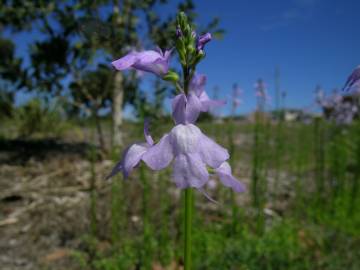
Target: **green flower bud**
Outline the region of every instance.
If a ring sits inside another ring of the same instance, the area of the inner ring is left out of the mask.
[[[168,73],[163,76],[163,80],[169,81],[172,82],[177,82],[179,79],[179,75],[175,72],[170,70]]]
[[[187,17],[185,13],[184,12],[180,12],[177,17],[177,22],[181,29],[182,30],[184,30],[185,27],[188,23]]]
[[[197,52],[196,55],[191,62],[191,66],[194,66],[200,62],[205,56],[205,52],[202,50],[201,50]]]
[[[191,55],[195,52],[195,48],[194,44],[188,44],[187,49],[188,54]]]

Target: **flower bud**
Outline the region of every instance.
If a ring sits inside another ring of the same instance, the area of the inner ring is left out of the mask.
[[[184,12],[180,12],[178,16],[177,17],[177,22],[181,29],[185,29],[184,28],[188,23],[187,17],[185,13]]]
[[[181,38],[183,35],[180,27],[179,24],[176,28],[176,36],[177,38]]]
[[[179,80],[179,76],[176,72],[172,71],[170,71],[162,77],[163,79],[164,80],[172,82],[177,82]]]
[[[195,49],[194,45],[190,43],[189,45],[188,43],[187,50],[188,54],[192,55],[195,51]]]
[[[212,38],[212,37],[210,33],[206,33],[206,34],[199,36],[199,39],[198,37],[196,47],[198,51],[203,50],[204,47],[206,43],[208,43]]]
[[[195,65],[201,61],[205,56],[205,52],[203,50],[199,50],[201,51],[198,51],[192,63],[192,65]]]

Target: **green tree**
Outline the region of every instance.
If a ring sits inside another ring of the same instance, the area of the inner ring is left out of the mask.
[[[5,117],[11,117],[13,109],[14,95],[17,89],[21,89],[26,82],[26,76],[25,72],[21,69],[21,60],[15,56],[15,45],[11,40],[2,38],[0,36],[0,56],[1,54],[0,63],[0,118]]]
[[[94,1],[86,0],[68,1],[58,0],[50,2],[37,0],[39,1],[6,1],[0,9],[0,23],[16,31],[28,30],[32,27],[42,32],[42,38],[31,44],[31,66],[28,70],[31,80],[30,88],[45,91],[50,94],[68,102],[79,109],[86,110],[96,117],[98,110],[104,107],[110,107],[112,118],[112,145],[116,147],[121,145],[122,141],[121,127],[123,118],[122,109],[126,103],[135,104],[135,97],[142,97],[137,93],[139,79],[134,72],[123,73],[114,71],[108,64],[113,60],[122,56],[132,49],[138,50],[156,46],[163,48],[169,48],[174,46],[171,41],[175,31],[175,14],[180,10],[189,14],[192,21],[196,18],[195,7],[192,1],[186,0],[178,4],[178,10],[164,19],[156,10],[168,1],[161,0],[102,0]],[[168,88],[162,81],[155,81],[156,99],[153,109],[158,110]],[[215,36],[220,36],[223,32],[217,29],[218,19],[214,19],[210,24],[203,28],[212,31]],[[140,98],[140,102],[148,103],[148,99]],[[144,34],[144,29],[148,30],[148,34]]]

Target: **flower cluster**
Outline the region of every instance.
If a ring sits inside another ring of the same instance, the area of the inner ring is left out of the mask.
[[[335,90],[331,95],[327,96],[325,94],[320,88],[317,92],[316,102],[322,107],[324,114],[326,118],[333,121],[338,124],[348,124],[352,123],[353,119],[358,115],[358,106],[354,97],[350,96],[345,96],[341,95]]]
[[[209,180],[210,174],[214,174],[218,176],[223,184],[237,192],[245,191],[244,185],[233,177],[228,161],[229,155],[227,150],[208,137],[196,126],[196,122],[201,112],[206,112],[215,106],[224,105],[223,101],[210,99],[205,91],[206,75],[195,75],[195,68],[198,62],[205,56],[204,49],[205,44],[211,40],[211,33],[197,36],[188,22],[185,14],[181,13],[177,20],[178,26],[176,30],[176,47],[183,70],[183,84],[179,83],[179,76],[173,71],[169,70],[169,63],[171,51],[154,51],[132,52],[112,63],[116,69],[123,70],[131,68],[153,73],[174,84],[179,93],[172,99],[172,116],[176,125],[155,144],[149,133],[148,122],[144,123],[144,130],[145,142],[132,144],[125,152],[122,159],[114,168],[109,176],[110,177],[121,171],[124,177],[128,177],[132,170],[142,161],[153,170],[161,170],[173,163],[173,180],[178,187],[183,189],[191,187],[202,189]]]

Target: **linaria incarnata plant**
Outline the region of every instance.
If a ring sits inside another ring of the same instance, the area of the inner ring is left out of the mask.
[[[131,52],[125,56],[113,62],[112,65],[118,70],[134,69],[153,73],[175,84],[179,94],[172,99],[172,115],[176,126],[161,138],[159,142],[155,144],[148,130],[148,124],[143,125],[146,142],[133,144],[126,150],[121,161],[115,167],[109,176],[114,176],[117,172],[122,172],[124,177],[128,177],[132,170],[142,161],[153,170],[160,170],[166,168],[173,160],[173,180],[178,187],[184,189],[191,187],[202,189],[209,179],[209,172],[217,174],[224,185],[231,188],[238,193],[245,190],[244,185],[233,177],[230,166],[227,162],[229,155],[227,150],[205,135],[196,125],[196,121],[200,113],[209,111],[213,107],[223,105],[224,101],[211,100],[205,91],[206,75],[195,75],[195,66],[205,55],[203,50],[206,43],[211,40],[211,34],[207,33],[198,37],[195,41],[195,50],[179,46],[179,40],[188,41],[197,38],[193,31],[187,37],[184,30],[178,27],[176,32],[177,42],[177,48],[185,72],[190,71],[183,85],[179,85],[178,80],[179,76],[173,71],[169,71],[169,61],[172,50],[167,50],[163,53],[160,48],[156,51]]]
[[[178,82],[180,77],[176,72],[169,69],[169,61],[172,50],[167,50],[163,52],[159,49],[155,51],[132,52],[112,63],[115,68],[119,70],[133,69],[153,73],[173,84],[178,93],[172,100],[172,114],[175,125],[169,132],[163,135],[159,142],[155,143],[149,133],[147,121],[144,125],[145,142],[132,144],[125,152],[122,159],[114,168],[108,177],[111,177],[120,171],[127,178],[132,170],[142,161],[153,170],[160,170],[166,168],[173,160],[173,173],[172,178],[178,188],[185,189],[184,206],[184,270],[191,270],[191,259],[192,197],[192,188],[203,191],[203,187],[208,183],[210,174],[216,174],[224,185],[231,188],[237,193],[245,190],[244,185],[233,177],[230,166],[227,161],[229,157],[228,151],[208,137],[196,126],[196,122],[201,112],[206,112],[215,106],[223,105],[224,101],[211,100],[205,91],[206,76],[195,74],[196,66],[205,56],[204,47],[211,39],[211,34],[207,33],[198,37],[189,23],[185,14],[181,13],[177,16],[176,39],[176,47],[182,68],[182,82]]]

